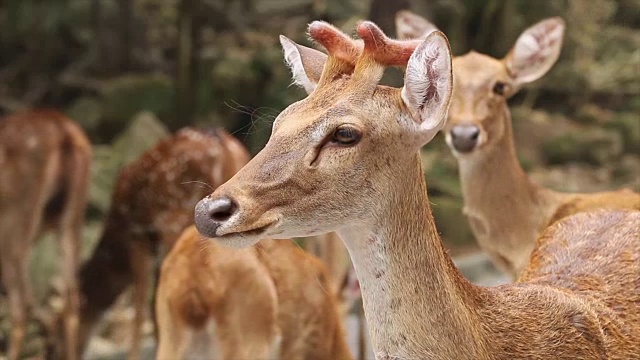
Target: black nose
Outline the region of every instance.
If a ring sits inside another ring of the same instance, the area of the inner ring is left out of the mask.
[[[234,201],[228,197],[224,196],[213,199],[208,196],[197,203],[195,209],[195,225],[198,231],[203,235],[209,237],[215,237],[217,229],[235,213],[237,209],[237,207]]]
[[[450,133],[453,147],[459,152],[466,153],[471,151],[477,144],[480,133],[480,129],[474,125],[456,125],[451,129]]]

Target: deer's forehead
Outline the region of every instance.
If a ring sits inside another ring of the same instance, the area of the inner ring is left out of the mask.
[[[471,52],[462,56],[453,58],[453,66],[454,84],[461,90],[468,89],[473,90],[491,85],[497,80],[508,81],[508,74],[502,61],[498,60],[486,55],[475,52]]]

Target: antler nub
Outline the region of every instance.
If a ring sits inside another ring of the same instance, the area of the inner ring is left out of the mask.
[[[361,44],[354,40],[332,25],[323,21],[313,21],[308,28],[309,36],[325,48],[329,54],[342,60],[352,63],[357,59],[361,51]]]
[[[358,35],[364,42],[364,51],[372,55],[374,60],[379,63],[386,66],[406,66],[410,57],[417,47],[421,44],[422,40],[399,41],[388,38],[381,29],[377,25],[370,21],[363,21],[358,24],[357,31]]]

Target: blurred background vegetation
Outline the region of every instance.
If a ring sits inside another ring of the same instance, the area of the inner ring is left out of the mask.
[[[511,101],[521,164],[541,183],[565,191],[590,191],[623,186],[640,187],[640,0],[570,0],[537,2],[522,0],[349,0],[10,0],[0,5],[0,112],[7,113],[33,107],[52,107],[61,109],[82,125],[97,146],[89,216],[98,219],[107,208],[113,180],[118,168],[138,155],[169,132],[188,125],[223,126],[234,132],[255,154],[269,137],[271,121],[286,105],[304,96],[301,90],[290,86],[291,80],[283,61],[277,35],[282,34],[308,45],[304,27],[314,19],[326,19],[352,34],[359,19],[374,19],[388,34],[394,34],[394,13],[406,8],[430,19],[448,35],[455,55],[472,49],[498,57],[504,56],[523,29],[548,16],[562,16],[569,26],[560,60],[548,76],[523,90]],[[424,149],[428,179],[438,221],[447,240],[453,243],[469,242],[471,236],[460,213],[461,199],[454,159],[440,140]],[[384,81],[400,86],[403,74],[392,70]]]
[[[306,45],[305,25],[315,19],[327,20],[352,34],[358,20],[367,18],[376,22],[389,34],[394,34],[394,13],[406,8],[430,19],[448,35],[455,55],[460,55],[471,49],[502,58],[525,28],[548,16],[563,16],[568,27],[560,60],[547,76],[520,92],[511,100],[518,153],[524,167],[538,183],[560,190],[585,192],[624,187],[640,190],[640,0],[569,0],[547,1],[507,0],[75,0],[4,0],[0,6],[0,114],[31,108],[51,107],[60,109],[82,125],[96,145],[85,255],[100,229],[99,222],[107,208],[116,171],[168,133],[184,126],[223,126],[236,134],[255,153],[266,143],[273,118],[287,105],[304,96],[303,91],[291,86],[289,73],[283,62],[277,34],[283,34]],[[461,197],[455,161],[440,137],[424,150],[425,169],[438,226],[449,246],[456,249],[475,244],[461,211]],[[392,70],[384,80],[390,84],[401,85],[402,73]],[[45,265],[48,251],[36,253],[38,267]]]

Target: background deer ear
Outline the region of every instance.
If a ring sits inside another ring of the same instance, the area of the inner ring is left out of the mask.
[[[424,18],[409,11],[405,10],[397,11],[395,18],[396,31],[398,39],[402,40],[413,39],[425,39],[431,32],[438,31],[438,28],[433,24]]]
[[[327,55],[317,50],[300,45],[294,42],[286,37],[281,35],[280,40],[284,53],[284,57],[285,61],[292,73],[293,83],[303,88],[309,94],[314,90],[320,78],[325,63],[327,58]]]
[[[405,74],[405,84],[402,90],[402,99],[412,114],[413,120],[418,124],[424,144],[432,139],[445,123],[452,92],[452,73],[451,54],[448,40],[443,33],[437,31],[431,33],[413,53],[408,62]]]
[[[542,21],[526,29],[519,37],[511,50],[503,60],[516,86],[531,82],[538,79],[548,72],[558,58],[561,50],[565,28],[565,23],[560,17],[554,17]]]

